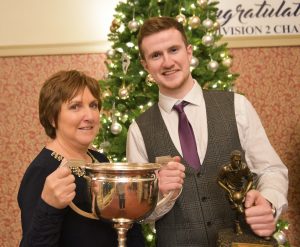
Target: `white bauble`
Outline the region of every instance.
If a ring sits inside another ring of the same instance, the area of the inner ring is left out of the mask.
[[[214,72],[216,72],[219,66],[218,62],[214,60],[212,60],[208,63],[207,67],[208,69]]]
[[[122,129],[122,125],[117,122],[113,122],[110,129],[111,129],[111,133],[115,135],[117,135],[121,133]]]
[[[202,42],[205,46],[209,46],[213,45],[214,41],[214,37],[212,35],[208,34],[206,36],[205,34],[202,38]]]
[[[190,67],[195,68],[199,65],[199,61],[198,58],[197,58],[193,56],[190,62]]]
[[[213,22],[211,19],[208,18],[206,19],[202,22],[202,24],[206,29],[208,29],[212,28],[214,23]]]
[[[128,23],[128,27],[131,32],[136,32],[139,28],[139,23],[135,20],[134,19]]]
[[[115,54],[115,50],[113,49],[109,49],[106,53],[109,58],[112,58]]]

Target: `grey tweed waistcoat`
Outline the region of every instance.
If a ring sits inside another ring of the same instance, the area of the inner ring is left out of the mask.
[[[239,139],[234,109],[234,94],[230,92],[210,91],[204,91],[203,92],[206,105],[208,133],[208,143],[205,157],[199,172],[188,166],[182,158],[182,162],[186,165],[186,177],[184,181],[183,190],[171,211],[169,212],[156,222],[157,240],[157,246],[164,247],[206,247],[216,246],[217,231],[223,228],[233,227],[234,219],[234,212],[230,207],[228,200],[226,199],[224,190],[217,184],[217,176],[219,167],[230,162],[230,153],[234,150],[241,150],[244,156]],[[136,121],[141,131],[145,144],[149,162],[155,162],[155,157],[168,155],[175,156],[180,156],[171,139],[165,124],[163,120],[157,104],[155,104],[143,114],[138,117]],[[203,120],[199,116],[199,122]]]

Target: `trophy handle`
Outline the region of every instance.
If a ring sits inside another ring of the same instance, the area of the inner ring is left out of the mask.
[[[60,165],[60,167],[67,167],[71,169],[73,173],[79,177],[84,177],[85,179],[89,179],[89,177],[85,176],[85,162],[82,160],[77,160],[73,159],[69,160],[63,159],[63,160]],[[99,220],[99,219],[95,214],[87,212],[77,207],[72,201],[69,205],[71,209],[77,213],[78,214],[87,218]]]
[[[79,208],[78,208],[72,201],[69,205],[71,209],[77,213],[78,214],[87,218],[99,220],[99,218],[95,215],[92,213],[87,212]]]
[[[175,191],[173,191],[175,190],[171,191],[165,196],[158,201],[156,206],[159,207],[169,201],[173,196]]]

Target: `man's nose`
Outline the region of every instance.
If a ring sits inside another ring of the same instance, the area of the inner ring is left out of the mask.
[[[164,67],[171,67],[174,63],[173,59],[167,54],[165,54],[163,58],[163,63]]]

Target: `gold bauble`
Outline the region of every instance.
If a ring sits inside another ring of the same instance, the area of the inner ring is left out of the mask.
[[[216,20],[213,24],[214,31],[215,29],[216,31],[220,29],[220,23],[217,21]]]
[[[232,64],[232,59],[229,57],[227,57],[223,59],[222,64],[223,65],[226,67],[230,67]]]
[[[180,14],[176,16],[176,20],[184,26],[186,25],[187,21],[186,20],[186,16],[181,13]]]
[[[127,88],[126,87],[122,87],[119,91],[119,97],[122,99],[127,99],[129,97],[129,93]]]
[[[201,23],[201,21],[199,17],[197,16],[193,16],[189,18],[189,26],[193,29],[195,29],[199,27]]]
[[[146,82],[148,86],[152,86],[155,82],[156,84],[156,82],[152,76],[153,75],[149,74],[146,76]]]
[[[197,1],[199,5],[201,8],[205,8],[207,5],[208,1],[206,0],[199,0]]]
[[[119,19],[115,18],[115,20],[114,18],[111,24],[110,29],[111,32],[115,32],[120,26],[121,25],[121,21]]]
[[[102,98],[104,98],[108,97],[112,95],[110,91],[109,90],[105,90],[102,94]]]

